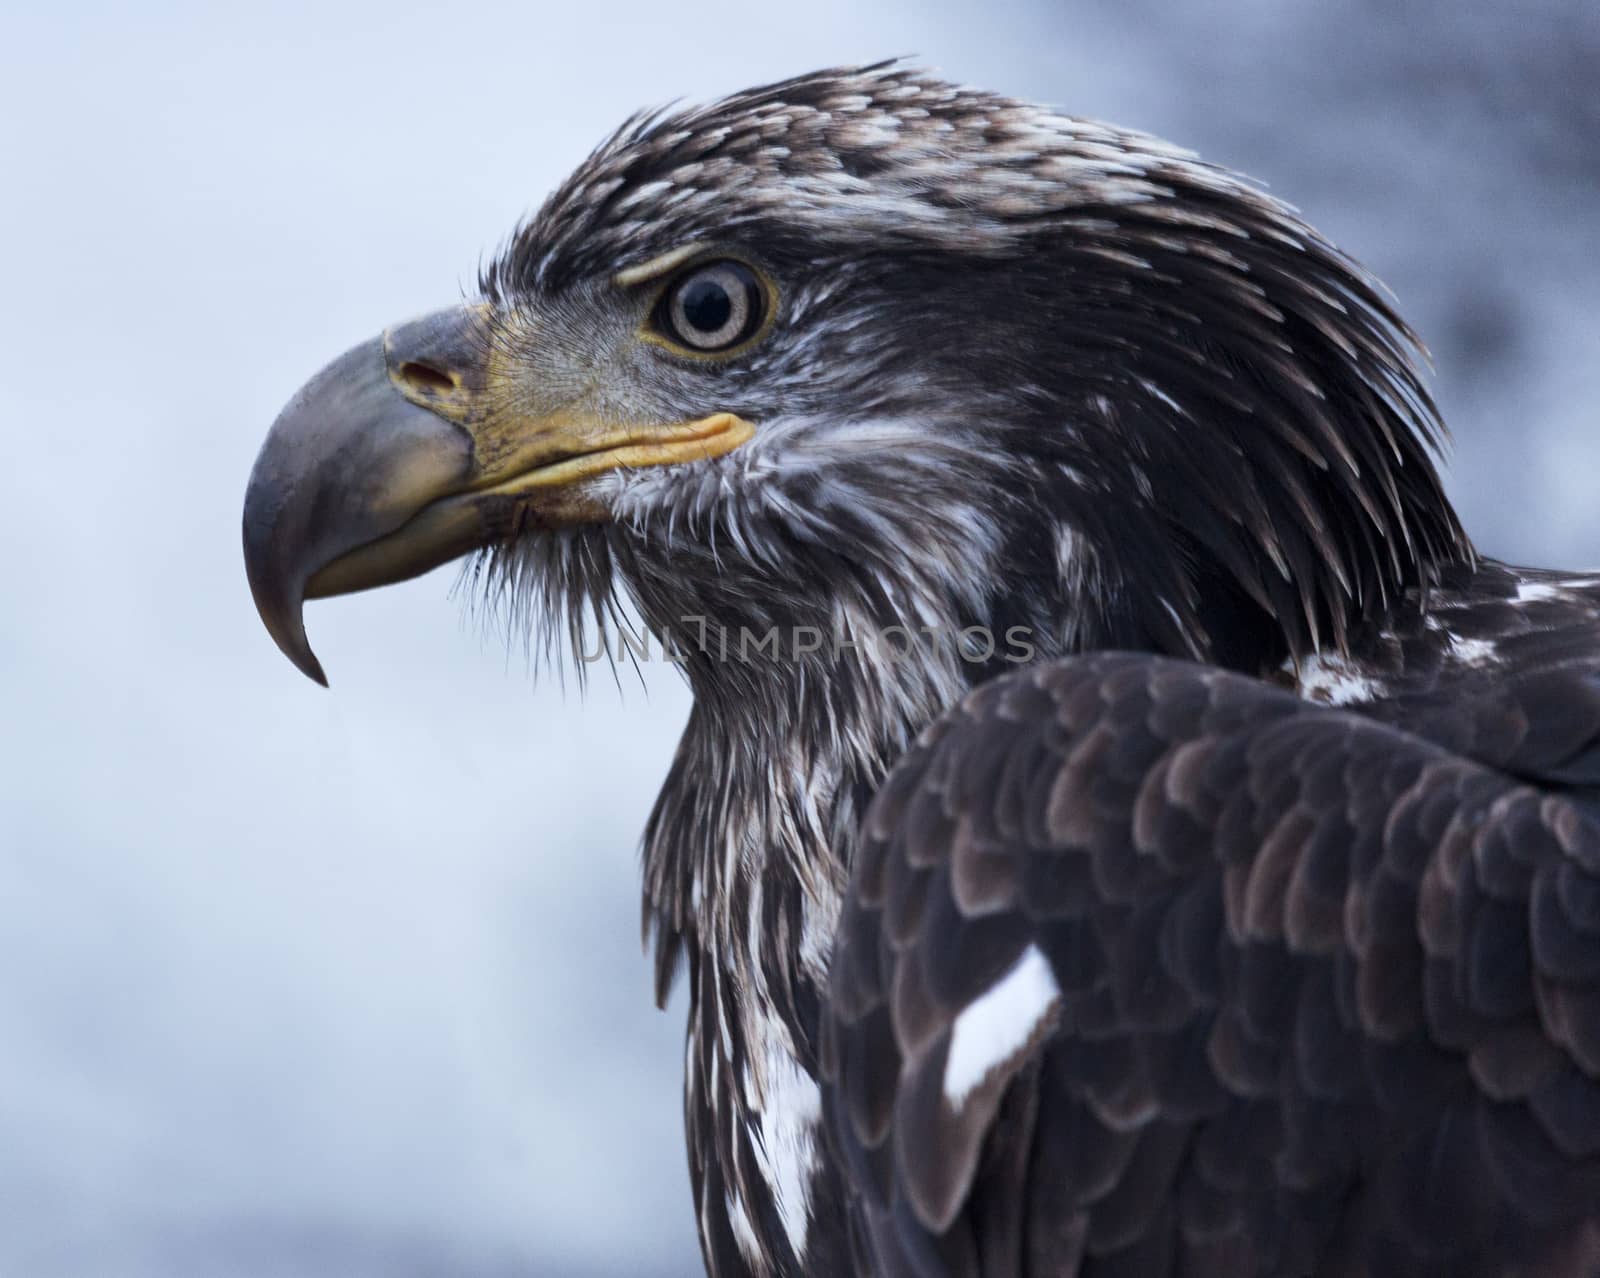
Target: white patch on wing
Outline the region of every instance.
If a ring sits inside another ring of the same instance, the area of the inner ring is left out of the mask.
[[[1480,666],[1489,664],[1497,658],[1498,652],[1496,644],[1488,640],[1452,636],[1448,654],[1455,660],[1465,665]]]
[[[1058,1003],[1061,993],[1047,960],[1036,945],[1030,945],[1004,976],[958,1015],[954,1023],[942,1088],[953,1109],[960,1109],[968,1096],[984,1079],[1027,1047],[1036,1032]]]
[[[786,1236],[796,1256],[803,1259],[810,1220],[810,1190],[818,1159],[817,1137],[821,1114],[820,1086],[801,1068],[779,1037],[788,1035],[775,1024],[765,1037],[764,1064],[757,1088],[747,1074],[747,1088],[751,1105],[759,1114],[759,1130],[754,1152],[762,1174],[771,1189]]]
[[[1521,603],[1540,602],[1558,598],[1562,592],[1560,588],[1549,583],[1528,581],[1521,581],[1518,586],[1515,601]]]
[[[1357,664],[1335,654],[1317,653],[1303,662],[1299,668],[1298,691],[1303,698],[1328,704],[1340,705],[1377,699],[1383,692],[1381,685],[1364,673]],[[1292,663],[1286,663],[1285,669],[1293,672]]]

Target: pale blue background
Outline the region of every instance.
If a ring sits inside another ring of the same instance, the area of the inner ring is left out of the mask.
[[[1438,389],[1460,439],[1451,486],[1486,550],[1571,567],[1600,560],[1600,19],[1593,3],[997,3],[622,4],[292,5],[248,15],[174,3],[25,14],[13,0],[0,19],[0,723],[0,1278],[363,1278],[367,1275],[697,1274],[679,1126],[681,1007],[654,1013],[637,938],[636,838],[687,706],[669,668],[648,670],[648,687],[564,694],[462,618],[447,570],[401,588],[310,609],[310,627],[335,689],[317,690],[277,655],[253,616],[236,531],[244,478],[267,423],[304,376],[384,323],[454,299],[511,225],[631,108],[680,96],[702,97],[830,63],[910,52],[958,77],[1162,133],[1260,176],[1386,277],[1438,355]]]

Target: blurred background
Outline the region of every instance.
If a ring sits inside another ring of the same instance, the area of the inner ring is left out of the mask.
[[[1450,485],[1483,549],[1509,559],[1572,567],[1600,563],[1600,16],[1594,0],[1156,3],[1152,0],[748,4],[464,3],[435,9],[389,5],[289,5],[225,15],[212,5],[10,7],[0,23],[0,269],[0,422],[0,1276],[32,1278],[696,1275],[699,1271],[680,1132],[681,1005],[656,1013],[639,947],[635,844],[687,707],[669,666],[580,698],[465,621],[447,569],[400,588],[310,608],[309,625],[334,691],[317,690],[279,657],[254,617],[237,548],[244,478],[268,423],[306,375],[386,323],[455,300],[513,223],[633,107],[716,94],[820,66],[905,53],[969,81],[1162,134],[1261,178],[1387,280],[1436,355],[1438,394],[1457,435]]]

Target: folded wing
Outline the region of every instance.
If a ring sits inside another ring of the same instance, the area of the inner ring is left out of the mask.
[[[1600,687],[1580,670],[1414,707],[1412,728],[1308,703],[1280,688],[1211,668],[1147,656],[1103,654],[1031,669],[986,685],[928,731],[887,782],[869,815],[839,935],[824,1026],[825,1116],[853,1192],[854,1230],[862,1271],[889,1275],[1364,1275],[1368,1278],[1594,1273],[1600,1205]]]

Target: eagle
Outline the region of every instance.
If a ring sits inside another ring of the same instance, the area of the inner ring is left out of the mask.
[[[242,516],[246,571],[264,626],[298,668],[325,683],[303,627],[303,601],[381,586],[464,556],[474,585],[548,641],[667,637],[694,704],[642,841],[643,917],[659,1001],[686,979],[685,1118],[695,1213],[707,1272],[740,1275],[1538,1278],[1600,1274],[1600,577],[1508,566],[1474,550],[1434,467],[1444,428],[1419,371],[1424,353],[1379,284],[1288,207],[1247,179],[1147,135],[1065,115],[895,63],[830,70],[628,120],[513,233],[465,303],[388,329],[317,373],[273,424],[250,477]]]

